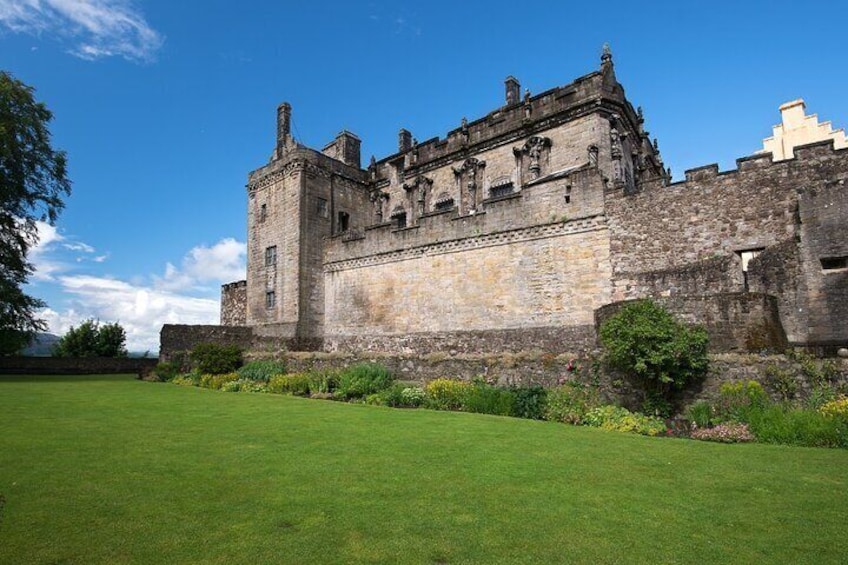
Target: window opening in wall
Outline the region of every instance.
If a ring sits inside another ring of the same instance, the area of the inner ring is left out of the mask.
[[[820,258],[821,265],[823,271],[830,271],[835,270],[848,269],[848,256],[841,256],[843,257],[838,257]]]
[[[566,186],[565,193],[565,203],[568,204],[571,202],[571,196],[572,188],[569,184],[569,186]]]
[[[329,213],[328,204],[327,200],[322,198],[317,198],[316,201],[317,205],[316,206],[316,211],[319,217],[325,218],[329,218]]]
[[[401,205],[395,207],[393,211],[389,217],[395,222],[395,227],[398,229],[407,227],[407,215],[405,210]]]
[[[749,292],[749,287],[748,268],[750,261],[757,257],[762,252],[764,248],[757,248],[755,249],[737,251],[737,253],[741,258],[743,277],[744,292]]]
[[[511,194],[514,190],[514,184],[510,181],[508,182],[504,182],[490,188],[490,197],[495,198],[505,196]]]
[[[265,298],[265,302],[266,308],[273,308],[276,303],[275,291],[266,291]]]
[[[337,216],[337,229],[338,233],[348,232],[349,228],[349,223],[350,217],[348,213],[340,211]]]
[[[266,218],[267,214],[267,205],[263,203],[260,207],[259,216],[259,222],[264,222]]]
[[[265,249],[265,266],[267,267],[276,266],[277,260],[277,250],[276,246],[270,246]]]

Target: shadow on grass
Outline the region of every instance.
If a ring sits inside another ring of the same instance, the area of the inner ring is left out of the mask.
[[[53,383],[59,382],[76,383],[84,383],[98,381],[127,381],[139,379],[137,374],[132,373],[130,374],[114,374],[70,375],[32,375],[10,374],[0,374],[0,383],[9,382]]]

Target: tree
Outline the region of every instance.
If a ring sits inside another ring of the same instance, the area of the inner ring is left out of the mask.
[[[54,223],[64,204],[62,198],[70,194],[70,182],[66,176],[66,153],[52,149],[48,126],[53,114],[33,96],[34,90],[4,71],[0,71],[0,354],[13,354],[29,343],[36,332],[46,330],[46,324],[36,316],[36,310],[46,305],[43,301],[25,294],[22,289],[33,269],[27,258],[30,248],[38,242],[37,220]]]
[[[706,330],[699,326],[689,327],[677,321],[667,310],[650,300],[638,300],[624,306],[600,326],[600,338],[605,350],[605,359],[609,365],[637,378],[642,383],[650,401],[669,403],[673,391],[681,389],[688,383],[705,375],[708,368],[707,348],[709,339]]]
[[[100,325],[98,321],[90,319],[80,324],[77,328],[72,327],[59,341],[53,351],[53,355],[57,357],[127,357],[127,352],[125,346],[126,336],[124,328],[118,323]]]

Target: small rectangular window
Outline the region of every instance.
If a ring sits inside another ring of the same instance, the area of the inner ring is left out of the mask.
[[[506,182],[500,184],[496,186],[492,186],[490,190],[490,198],[496,198],[509,195],[509,194],[513,193],[514,187],[513,182]]]
[[[276,303],[275,291],[267,291],[265,295],[265,300],[266,308],[273,308]]]
[[[263,203],[260,207],[259,216],[258,220],[260,223],[265,221],[267,214],[267,205]]]
[[[405,228],[407,225],[407,218],[406,213],[395,215],[394,218],[396,221],[396,228],[399,229]]]
[[[848,256],[841,256],[843,257],[838,257],[820,258],[821,266],[823,271],[837,270],[844,269],[848,269]]]
[[[337,232],[342,233],[347,232],[349,228],[349,223],[350,217],[348,213],[341,211],[338,214]]]
[[[572,187],[570,186],[566,186],[565,195],[565,203],[567,204],[571,203],[571,199]]]
[[[326,199],[321,198],[317,198],[316,201],[317,205],[316,206],[316,211],[319,216],[323,218],[328,218],[329,216],[328,204]]]
[[[265,249],[265,266],[267,267],[276,266],[277,262],[277,250],[276,246],[270,246]]]

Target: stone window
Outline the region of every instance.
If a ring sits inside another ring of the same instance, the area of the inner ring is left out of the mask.
[[[841,257],[836,257],[820,258],[821,265],[823,271],[832,271],[839,270],[848,269],[848,256],[843,256]]]
[[[343,233],[349,230],[350,219],[350,215],[346,212],[340,211],[337,215],[337,233]]]
[[[270,246],[265,249],[265,267],[271,267],[276,266],[277,262],[277,250],[276,246]]]
[[[394,222],[397,229],[405,228],[407,225],[407,214],[405,210],[402,206],[397,206],[393,211],[390,217]]]
[[[757,257],[762,252],[764,248],[758,248],[754,249],[744,250],[737,252],[741,258],[743,275],[744,292],[749,292],[749,287],[748,268],[750,261]]]
[[[329,218],[329,210],[327,200],[323,198],[316,198],[316,211],[319,217],[325,218]]]
[[[275,291],[271,290],[272,291],[266,291],[265,296],[265,302],[266,308],[272,308],[276,305],[276,300]]]
[[[565,193],[565,203],[570,205],[571,201],[572,186],[568,185],[570,186],[566,186]]]
[[[504,179],[499,179],[493,182],[489,192],[490,194],[490,198],[497,198],[511,194],[514,190],[513,182],[508,178]]]
[[[263,203],[260,207],[259,216],[258,220],[260,223],[265,221],[265,220],[267,216],[267,205]]]

